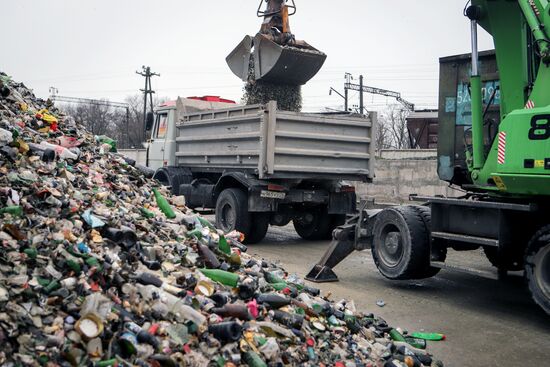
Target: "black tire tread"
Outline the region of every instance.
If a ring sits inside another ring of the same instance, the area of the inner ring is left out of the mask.
[[[399,273],[394,276],[382,273],[385,276],[390,279],[402,280],[407,279],[414,279],[425,278],[424,273],[429,265],[429,246],[426,246],[429,239],[429,234],[421,214],[409,206],[400,206],[391,208],[385,210],[392,210],[398,213],[406,224],[411,240],[410,252],[409,257],[409,261],[404,269]],[[381,262],[373,245],[373,258],[376,265],[380,271]]]
[[[550,242],[550,225],[546,225],[536,232],[528,243],[524,258],[525,270],[525,276],[533,299],[546,313],[550,315],[550,299],[545,299],[536,285],[536,281],[533,276],[533,257],[539,250]]]
[[[254,213],[254,215],[251,215],[251,223],[250,232],[248,236],[247,244],[254,244],[258,243],[264,239],[267,233],[269,226],[269,216],[265,213]]]
[[[216,223],[218,228],[222,228],[221,227],[218,215],[220,211],[219,204],[227,198],[235,204],[236,218],[235,229],[241,232],[245,235],[244,243],[248,242],[247,238],[250,236],[251,222],[251,217],[248,211],[248,202],[246,193],[242,190],[237,188],[229,188],[222,191],[217,199],[216,208]]]
[[[424,223],[428,232],[428,239],[429,235],[431,226],[431,208],[427,206],[414,205],[409,206],[414,210],[421,216]],[[438,274],[442,268],[432,267],[431,266],[426,268],[425,272],[422,274],[423,278],[429,278],[434,276]],[[445,261],[448,249],[444,248],[439,250],[439,261]],[[430,252],[430,259],[432,256],[433,248]]]

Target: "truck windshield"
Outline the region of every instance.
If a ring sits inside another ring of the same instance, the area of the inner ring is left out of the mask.
[[[166,136],[168,124],[167,114],[158,114],[157,116],[157,120],[155,125],[155,129],[153,137],[156,139],[164,139]]]

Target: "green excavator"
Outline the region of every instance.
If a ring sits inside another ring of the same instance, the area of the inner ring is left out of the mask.
[[[322,259],[305,278],[318,282],[338,280],[332,268],[354,251],[370,248],[378,270],[388,279],[419,279],[433,276],[446,266],[445,261],[448,248],[463,251],[482,248],[501,278],[509,271],[524,270],[533,299],[550,315],[550,2],[546,0],[473,0],[467,4],[464,13],[471,23],[472,56],[467,92],[471,101],[471,126],[462,126],[449,117],[455,110],[444,106],[457,97],[440,90],[438,167],[439,178],[459,187],[466,193],[461,198],[411,196],[418,204],[369,210],[365,204],[359,213],[334,231],[332,244]],[[478,25],[493,36],[499,77],[500,112],[498,121],[489,121],[487,113],[494,98],[483,98],[483,83],[489,78],[481,73],[477,41]]]

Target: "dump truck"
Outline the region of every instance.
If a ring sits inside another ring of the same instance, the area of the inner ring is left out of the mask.
[[[463,190],[465,194],[459,198],[437,197],[413,197],[419,204],[392,207],[381,210],[371,210],[364,207],[344,225],[335,230],[332,244],[319,263],[313,267],[306,278],[312,281],[334,281],[338,279],[332,269],[355,250],[370,248],[375,264],[382,275],[391,280],[429,278],[448,266],[445,262],[448,250],[469,251],[482,248],[493,265],[497,267],[499,277],[505,276],[508,271],[523,270],[534,300],[550,315],[550,33],[549,2],[536,0],[472,0],[464,10],[471,24],[472,54],[465,63],[464,58],[442,59],[441,68],[438,140],[438,174],[440,179]],[[479,54],[477,46],[478,25],[482,27],[494,38],[496,64],[485,54]],[[452,269],[468,271],[468,267]]]
[[[345,221],[346,215],[356,212],[356,200],[355,187],[349,183],[357,181],[370,182],[374,176],[374,146],[371,142],[376,126],[376,113],[365,116],[346,113],[299,113],[279,110],[275,101],[262,105],[243,106],[219,101],[179,98],[174,102],[169,102],[157,107],[153,115],[148,115],[147,123],[151,136],[147,145],[146,166],[156,169],[154,177],[176,195],[184,195],[188,207],[201,210],[215,209],[217,227],[227,232],[237,230],[244,233],[246,243],[256,243],[264,238],[269,225],[284,226],[292,221],[295,229],[302,238],[311,240],[329,238],[333,229]]]

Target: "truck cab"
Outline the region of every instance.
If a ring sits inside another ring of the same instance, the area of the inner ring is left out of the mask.
[[[179,98],[176,100],[163,103],[155,109],[152,126],[148,130],[150,134],[150,138],[147,147],[147,157],[146,166],[156,171],[161,168],[175,165],[176,141],[176,125],[179,119],[186,113],[232,107],[237,104],[233,101],[221,98],[217,96],[205,96],[203,97],[197,97]]]

